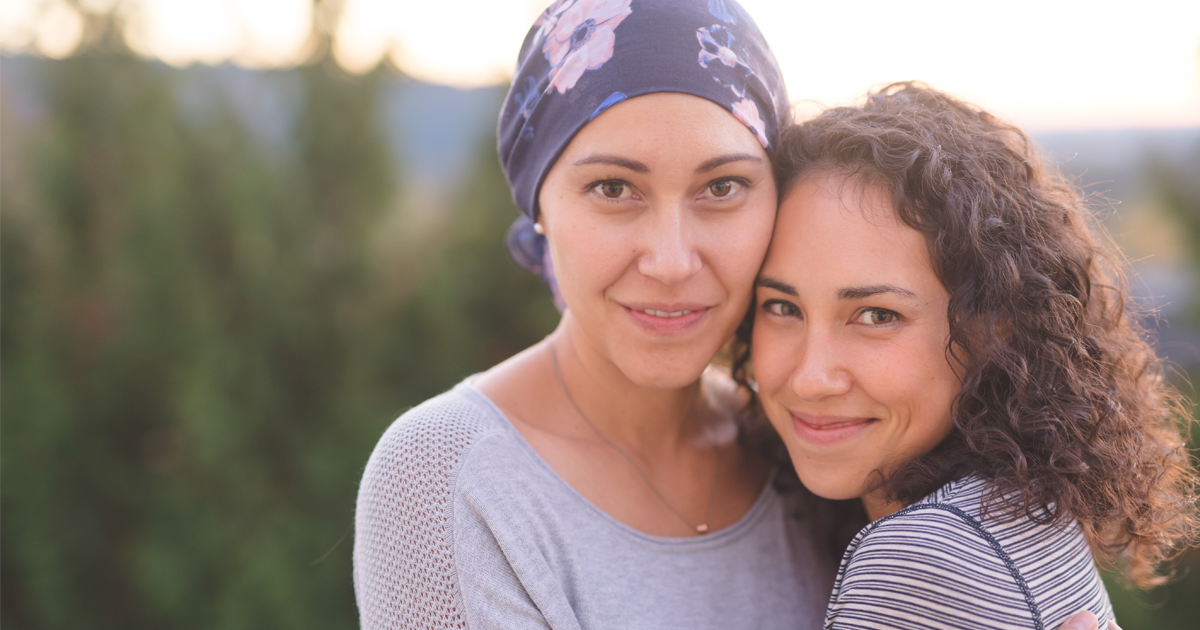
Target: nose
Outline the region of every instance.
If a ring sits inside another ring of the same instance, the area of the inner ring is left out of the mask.
[[[661,208],[652,214],[651,225],[645,235],[646,243],[644,251],[638,260],[638,268],[641,273],[671,286],[680,284],[693,276],[701,270],[703,263],[696,245],[696,225],[683,203],[675,203]]]
[[[798,348],[797,362],[790,378],[789,384],[794,393],[802,400],[809,402],[816,402],[829,397],[835,397],[847,393],[851,386],[851,375],[843,359],[836,336],[830,332],[817,329],[810,325],[807,331],[805,342]]]

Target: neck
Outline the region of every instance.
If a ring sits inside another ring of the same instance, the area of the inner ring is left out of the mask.
[[[869,520],[872,522],[890,515],[905,507],[905,505],[900,503],[887,501],[883,495],[883,491],[880,488],[860,498]]]
[[[548,338],[549,349],[557,358],[566,391],[592,425],[609,439],[637,452],[650,453],[677,448],[704,435],[709,412],[698,375],[682,387],[660,386],[637,383],[602,353],[588,343],[578,331],[568,310],[558,327]]]

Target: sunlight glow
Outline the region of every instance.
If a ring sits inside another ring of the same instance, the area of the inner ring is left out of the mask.
[[[79,14],[63,3],[59,2],[47,3],[40,21],[32,32],[38,49],[51,58],[63,58],[72,53],[76,48],[83,32],[83,20]]]
[[[1033,129],[1076,129],[1129,126],[1150,127],[1200,126],[1200,2],[1152,0],[1137,3],[1109,0],[1070,1],[1012,0],[1001,6],[952,0],[924,0],[919,3],[861,0],[852,9],[833,3],[802,3],[744,0],[743,5],[755,16],[777,56],[794,100],[811,99],[827,104],[842,104],[865,92],[869,85],[916,78],[979,104]]]
[[[173,65],[186,65],[195,62],[213,64],[230,61],[249,67],[286,66],[301,62],[309,35],[312,17],[312,3],[305,0],[140,0],[136,2],[124,2],[122,8],[126,11],[130,45],[142,55],[159,58]]]
[[[233,4],[244,33],[245,42],[236,59],[244,65],[269,67],[291,65],[302,61],[310,35],[312,20],[312,2],[303,0],[255,0],[248,2],[238,2]]]
[[[812,110],[815,102],[838,105],[851,101],[873,85],[914,78],[969,99],[1034,130],[1200,126],[1200,3],[1193,0],[1145,0],[1136,4],[1120,0],[1012,0],[1000,6],[951,0],[861,0],[853,4],[786,0],[741,0],[770,41],[801,111]],[[450,4],[408,0],[345,0],[334,35],[334,55],[348,71],[364,72],[388,57],[407,74],[424,81],[466,87],[503,83],[510,75],[528,26],[548,0],[459,0]],[[303,62],[310,52],[311,0],[81,0],[83,8],[94,11],[112,8],[125,18],[130,45],[141,54],[177,65],[230,62],[252,67],[281,67]],[[66,0],[0,0],[0,49],[33,52],[56,58],[70,54],[78,44],[84,24]]]
[[[35,36],[34,29],[38,22],[38,7],[36,3],[28,2],[14,2],[10,0],[3,0],[0,4],[0,41],[5,49],[22,50],[31,47]]]
[[[219,0],[147,0],[133,5],[128,14],[128,39],[132,48],[143,55],[159,58],[169,64],[182,66],[194,62],[214,64],[227,60],[235,55],[240,45],[241,30],[235,20],[236,16],[230,2]]]
[[[441,3],[387,0],[348,0],[338,29],[335,50],[341,63],[349,69],[361,71],[374,66],[382,56],[387,55],[406,72],[425,81],[464,87],[471,87],[506,82],[511,76],[518,50],[530,25],[544,7],[544,0],[507,0]]]

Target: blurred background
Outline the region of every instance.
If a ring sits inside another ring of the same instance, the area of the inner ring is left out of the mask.
[[[399,412],[542,338],[558,317],[541,284],[508,261],[502,234],[516,214],[495,157],[493,125],[518,48],[542,3],[527,0],[420,3],[404,0],[0,0],[0,510],[0,624],[7,628],[352,628],[358,626],[350,574],[354,499],[362,469],[376,440]],[[1030,130],[1053,162],[1072,178],[1130,260],[1135,295],[1158,313],[1151,323],[1182,390],[1200,377],[1200,2],[1156,0],[1138,3],[1011,0],[1000,7],[950,1],[821,3],[745,0],[776,52],[801,115],[851,101],[879,82],[919,78],[991,109]],[[1180,563],[1181,580],[1153,592],[1127,592],[1109,581],[1118,616],[1126,630],[1194,629],[1200,616],[1200,553],[1193,549]]]

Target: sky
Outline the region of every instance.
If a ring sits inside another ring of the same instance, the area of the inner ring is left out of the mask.
[[[985,107],[1032,131],[1200,127],[1200,0],[1010,0],[1000,3],[941,0],[859,0],[852,2],[785,0],[742,0],[743,5],[761,27],[782,67],[790,94],[802,113],[818,106],[852,103],[873,85],[916,78]],[[363,72],[387,55],[408,74],[428,82],[466,87],[506,83],[528,27],[548,0],[461,0],[436,2],[408,0],[343,0],[343,12],[335,27],[334,54],[347,70]],[[76,0],[89,11],[115,9],[124,19],[131,45],[140,54],[176,65],[230,62],[249,67],[286,67],[305,59],[313,16],[311,0]],[[0,49],[59,57],[69,54],[78,43],[81,21],[66,0],[0,0]]]

